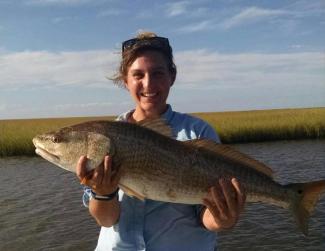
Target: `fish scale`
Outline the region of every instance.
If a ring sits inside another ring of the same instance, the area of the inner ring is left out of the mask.
[[[81,155],[86,155],[88,159],[87,164],[88,171],[101,164],[105,155],[109,153],[113,159],[114,167],[118,168],[121,172],[120,186],[128,195],[137,197],[141,199],[150,199],[160,201],[190,204],[201,204],[204,197],[208,196],[209,188],[217,184],[220,178],[229,180],[235,177],[245,189],[247,197],[247,202],[259,202],[271,204],[289,209],[293,214],[302,233],[307,234],[308,228],[307,222],[314,209],[319,198],[325,190],[325,180],[282,185],[272,179],[272,170],[264,164],[228,146],[219,144],[205,139],[199,139],[182,142],[173,139],[172,130],[162,119],[144,121],[138,124],[133,124],[124,122],[102,121],[92,121],[63,128],[58,131],[36,136],[33,140],[37,153],[49,161],[69,171],[76,172],[76,166]]]

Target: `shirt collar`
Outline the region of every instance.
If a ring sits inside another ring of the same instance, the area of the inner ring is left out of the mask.
[[[173,111],[171,107],[171,105],[167,104],[167,110],[160,116],[167,121],[168,124],[171,120],[173,116]],[[127,121],[129,117],[134,111],[134,109],[131,110],[122,114],[118,116],[116,120],[119,121]]]
[[[172,120],[173,115],[173,111],[171,105],[167,104],[167,109],[161,116],[162,118],[166,120],[167,124],[168,123]]]

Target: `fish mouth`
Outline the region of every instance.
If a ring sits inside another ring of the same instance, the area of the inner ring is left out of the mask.
[[[39,155],[45,159],[51,162],[57,163],[60,160],[58,156],[53,154],[52,154],[44,149],[39,147],[36,147],[35,152],[35,153]]]
[[[43,147],[35,140],[33,140],[33,142],[36,148],[35,151],[36,154],[39,155],[45,159],[49,161],[54,163],[58,163],[60,159],[59,158],[58,156],[49,152]]]

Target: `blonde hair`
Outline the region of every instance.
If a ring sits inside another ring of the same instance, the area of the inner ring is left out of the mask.
[[[144,40],[148,38],[156,37],[158,36],[154,33],[149,31],[139,31],[137,34],[136,38],[141,39],[139,40]]]
[[[176,77],[177,70],[173,60],[172,48],[170,47],[168,51],[158,47],[145,43],[138,43],[131,48],[123,52],[122,53],[122,59],[117,73],[111,79],[113,83],[120,87],[125,87],[125,81],[127,74],[128,69],[138,56],[145,51],[154,50],[160,52],[164,57],[168,66],[170,73]],[[139,40],[146,40],[149,38],[158,37],[155,33],[147,31],[139,31],[135,38]]]

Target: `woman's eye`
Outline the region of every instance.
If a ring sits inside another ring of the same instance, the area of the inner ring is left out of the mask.
[[[158,77],[161,77],[165,75],[165,73],[161,71],[157,71],[159,72],[155,72],[154,75]]]
[[[136,79],[141,79],[142,78],[142,74],[138,73],[134,73],[136,74],[133,74],[133,77]]]

